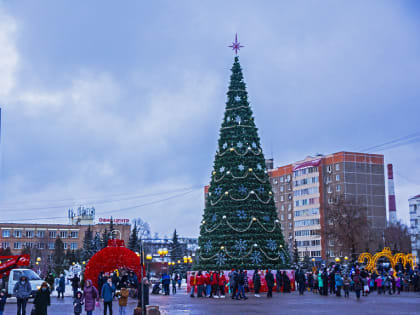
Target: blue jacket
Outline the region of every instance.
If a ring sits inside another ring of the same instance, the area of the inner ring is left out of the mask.
[[[343,286],[343,279],[342,279],[341,275],[337,274],[335,274],[335,282],[336,286]]]
[[[101,293],[101,297],[104,301],[105,302],[111,302],[113,298],[113,293],[115,290],[115,286],[113,285],[111,286],[107,283],[105,283],[102,287]]]

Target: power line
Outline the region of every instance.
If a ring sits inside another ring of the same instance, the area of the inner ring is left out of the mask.
[[[184,196],[191,193],[195,191],[197,191],[197,189],[191,189],[191,190],[176,195],[161,199],[145,203],[132,206],[123,208],[105,211],[103,211],[96,214],[102,215],[100,214],[116,213],[135,209],[147,206],[156,204],[170,200]],[[60,217],[54,217],[34,218],[30,218],[11,220],[7,220],[7,222],[3,222],[1,223],[6,223],[23,221],[44,220],[51,220],[60,219],[64,217],[62,216],[58,216]]]
[[[198,188],[198,186],[193,186],[191,187],[185,188],[166,191],[162,192],[152,193],[148,194],[138,195],[131,197],[116,199],[101,200],[91,201],[90,203],[97,205],[98,204],[114,203],[115,202],[137,199],[170,193],[175,192],[184,191],[192,189]],[[32,211],[37,210],[45,210],[61,208],[70,208],[75,206],[76,202],[71,205],[67,204],[48,206],[29,207],[23,208],[0,208],[2,212],[8,211],[12,211],[14,212],[19,211],[19,213],[23,213]]]
[[[363,149],[359,149],[358,151],[364,152],[371,151],[380,151],[405,145],[420,141],[420,131],[417,131],[413,133],[408,135],[407,135],[376,145]]]

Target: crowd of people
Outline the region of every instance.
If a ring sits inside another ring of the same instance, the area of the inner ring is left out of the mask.
[[[403,292],[413,291],[420,292],[420,274],[418,268],[414,271],[410,269],[405,271],[389,269],[380,269],[378,273],[371,273],[357,265],[350,269],[345,269],[338,265],[305,273],[301,268],[295,272],[294,277],[290,277],[286,271],[256,270],[249,276],[247,270],[233,269],[228,272],[221,271],[191,272],[188,282],[190,288],[188,293],[193,298],[224,298],[229,297],[236,300],[248,300],[247,294],[253,291],[255,297],[260,298],[260,292],[263,287],[268,299],[273,297],[273,290],[278,292],[289,293],[296,287],[301,295],[308,291],[323,296],[333,295],[348,298],[353,291],[358,300],[362,296],[368,296],[375,292],[379,295],[399,295]],[[84,308],[87,315],[92,315],[94,310],[103,302],[103,315],[112,314],[112,302],[118,299],[119,315],[125,315],[129,296],[138,299],[138,306],[145,309],[149,302],[149,282],[146,276],[140,281],[134,272],[127,270],[116,270],[110,273],[100,272],[97,281],[97,287],[93,285],[92,279],[87,279],[83,284],[77,274],[67,279],[71,284],[73,296],[74,315],[81,315]],[[51,292],[56,289],[58,299],[63,299],[67,280],[62,273],[57,280],[50,273],[34,295],[34,309],[32,314],[41,315],[46,315],[51,302]],[[28,299],[33,292],[31,285],[26,277],[22,276],[13,289],[13,293],[16,297],[17,315],[25,314]],[[163,273],[159,282],[155,284],[152,290],[152,294],[160,294],[160,283],[166,296],[170,294],[170,286],[172,283],[172,294],[176,294],[181,285],[182,279],[181,275],[176,273],[172,275]],[[0,315],[3,314],[7,298],[6,292],[3,288],[0,292]]]
[[[227,275],[227,277],[223,271],[212,271],[204,272],[200,271],[192,273],[189,279],[190,291],[190,296],[195,298],[195,293],[197,290],[197,297],[224,298],[228,295],[233,299],[239,300],[242,299],[246,300],[247,298],[246,293],[250,292],[250,289],[254,289],[254,296],[258,298],[260,297],[260,291],[262,284],[261,278],[264,277],[267,288],[267,298],[271,298],[273,289],[276,287],[279,292],[290,293],[291,289],[291,281],[286,272],[278,270],[274,276],[271,270],[264,272],[257,269],[253,272],[251,284],[253,288],[250,288],[250,278],[246,270],[240,270],[232,269]]]
[[[420,276],[418,270],[405,272],[400,271],[396,271],[391,268],[388,270],[382,270],[378,273],[370,273],[366,270],[357,266],[348,271],[344,271],[338,266],[334,266],[330,268],[323,268],[322,270],[310,273],[305,273],[299,270],[296,274],[296,280],[299,290],[302,295],[306,288],[314,293],[318,293],[326,297],[329,294],[334,294],[338,297],[341,297],[343,292],[344,297],[349,297],[350,292],[355,292],[356,298],[360,300],[360,296],[367,296],[373,292],[377,292],[377,294],[389,294],[387,295],[400,294],[412,290],[416,292],[420,290]]]
[[[391,268],[387,270],[382,269],[377,273],[370,273],[357,265],[348,270],[338,265],[333,266],[310,272],[305,272],[301,269],[297,270],[294,279],[289,277],[285,271],[277,270],[274,275],[271,270],[261,271],[257,269],[253,272],[252,277],[248,277],[247,271],[232,269],[227,275],[222,271],[192,272],[189,278],[190,296],[201,298],[223,298],[227,295],[236,300],[247,299],[246,293],[253,290],[255,297],[259,297],[263,278],[267,293],[267,298],[271,298],[273,290],[290,294],[292,287],[296,287],[302,296],[306,290],[325,297],[331,294],[341,297],[349,298],[352,291],[358,300],[362,296],[367,296],[372,293],[393,295],[412,290],[416,292],[420,291],[420,277],[419,270],[396,271]]]
[[[149,303],[149,281],[145,276],[140,283],[135,273],[127,270],[117,270],[112,273],[107,273],[101,272],[97,280],[98,286],[98,290],[93,284],[92,279],[87,279],[83,284],[80,280],[79,276],[75,274],[67,280],[70,281],[73,293],[72,297],[73,301],[74,314],[79,315],[83,313],[83,307],[87,315],[92,315],[95,309],[100,306],[100,301],[103,301],[103,311],[104,315],[113,314],[112,302],[118,299],[119,315],[125,315],[129,296],[138,299],[137,306],[141,308],[145,311],[146,307]],[[57,299],[64,299],[64,295],[66,286],[66,279],[62,273],[56,280],[52,274],[48,274],[45,280],[36,292],[34,296],[33,308],[30,313],[37,315],[47,315],[49,306],[51,305],[51,294],[55,289],[57,292]],[[17,315],[26,315],[27,304],[28,300],[34,291],[26,276],[22,276],[13,289],[13,295],[16,296]],[[7,299],[6,289],[0,290],[0,315],[2,315],[4,311]]]

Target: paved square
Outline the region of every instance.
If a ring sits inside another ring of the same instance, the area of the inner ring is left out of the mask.
[[[420,293],[405,292],[400,295],[385,296],[374,293],[367,297],[361,297],[360,301],[356,300],[353,292],[349,299],[341,298],[331,295],[327,297],[306,292],[304,296],[299,296],[296,292],[289,294],[274,294],[272,299],[268,299],[263,295],[259,298],[255,298],[252,294],[248,294],[249,300],[233,300],[229,298],[224,299],[192,298],[186,295],[185,290],[181,290],[177,295],[163,296],[150,295],[151,305],[159,305],[162,314],[242,314],[361,314],[420,314]],[[67,297],[63,300],[52,297],[52,304],[47,311],[49,315],[58,315],[73,314],[72,298]],[[16,315],[16,303],[11,299],[6,306],[5,315]],[[130,299],[126,311],[127,315],[133,314],[137,301]],[[114,301],[113,306],[114,314],[118,314],[118,302]],[[103,314],[103,306],[93,313],[97,314]],[[27,314],[29,314],[33,305],[28,303]]]

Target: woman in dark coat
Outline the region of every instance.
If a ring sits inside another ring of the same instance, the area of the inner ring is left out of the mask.
[[[287,275],[286,272],[287,271],[283,271],[282,277],[283,287],[283,293],[290,293],[291,288],[290,285],[290,280]]]
[[[50,298],[50,291],[46,282],[43,282],[40,288],[36,293],[35,299],[34,300],[35,314],[38,315],[47,315],[47,307],[51,305]]]
[[[97,290],[92,284],[92,280],[88,279],[84,288],[83,293],[83,297],[85,306],[85,310],[87,313],[87,315],[92,315],[95,308],[95,301],[99,301],[99,295]]]
[[[257,268],[254,272],[253,277],[253,282],[255,294],[255,297],[260,297],[259,292],[261,285],[261,280],[260,275],[258,271],[258,269]]]
[[[268,270],[266,276],[265,274],[265,278],[268,290],[267,294],[267,298],[272,298],[272,289],[274,285],[274,277],[271,271],[272,270]]]
[[[281,288],[283,284],[281,271],[278,269],[276,272],[276,278],[277,292],[280,292]]]

